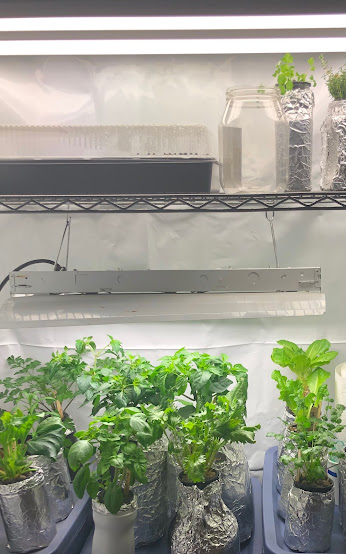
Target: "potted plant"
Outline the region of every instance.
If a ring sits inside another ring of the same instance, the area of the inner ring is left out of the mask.
[[[154,368],[150,362],[144,357],[124,351],[121,342],[109,336],[105,346],[98,349],[92,337],[87,337],[81,340],[76,341],[76,351],[87,360],[87,365],[77,381],[81,393],[85,395],[87,401],[92,403],[92,414],[96,416],[102,409],[106,413],[114,408],[131,407],[138,407],[142,405],[157,404],[161,401],[157,386],[151,376]],[[164,437],[159,439],[144,451],[147,461],[147,476],[146,483],[135,483],[132,488],[135,495],[137,504],[137,514],[134,527],[136,547],[156,542],[165,534],[167,525],[167,442]]]
[[[293,550],[300,552],[326,552],[330,547],[333,522],[335,494],[333,482],[328,477],[325,461],[328,450],[334,448],[336,441],[336,434],[345,429],[341,422],[341,415],[346,407],[340,405],[332,407],[333,400],[329,397],[327,387],[323,384],[319,389],[317,394],[310,393],[298,402],[298,414],[296,418],[297,429],[294,433],[290,432],[289,436],[294,446],[291,456],[283,457],[282,462],[290,464],[293,477],[293,486],[289,492],[285,525],[284,540],[287,546]],[[325,414],[317,418],[312,415],[312,408],[317,406],[323,398],[327,402]],[[345,453],[336,451],[335,455],[342,458]]]
[[[155,405],[141,408],[130,407],[116,409],[110,414],[95,418],[90,424],[88,430],[75,433],[80,440],[73,445],[69,452],[69,464],[77,472],[73,484],[77,496],[81,498],[86,490],[92,499],[95,528],[92,554],[134,554],[135,547],[133,526],[136,518],[136,505],[132,487],[136,480],[145,484],[147,461],[144,451],[162,435],[161,412]]]
[[[309,78],[307,73],[300,73],[296,71],[294,63],[294,57],[287,52],[277,64],[273,76],[277,78],[277,85],[282,95],[281,102],[289,124],[289,177],[287,191],[311,191],[312,144],[314,96],[310,85],[317,86],[313,74],[315,70],[314,58],[308,58],[309,74]]]
[[[320,57],[324,71],[324,76],[328,90],[334,100],[329,104],[326,118],[321,128],[322,144],[321,175],[321,190],[346,190],[346,134],[345,130],[346,122],[346,63],[336,71],[330,67],[322,54]]]
[[[225,396],[217,396],[213,402],[206,402],[196,410],[190,410],[190,414],[172,405],[165,410],[164,421],[169,442],[169,450],[181,470],[178,483],[178,510],[171,532],[171,552],[174,554],[182,551],[183,546],[188,553],[214,552],[215,544],[219,546],[218,552],[237,552],[239,538],[237,520],[226,506],[221,497],[221,485],[218,472],[216,458],[222,447],[231,442],[254,443],[254,435],[259,426],[247,427],[239,416],[238,389]],[[222,528],[215,523],[221,519],[223,523]]]
[[[56,527],[47,488],[42,470],[34,466],[29,457],[29,452],[44,452],[54,458],[63,441],[63,427],[59,436],[57,422],[43,422],[33,431],[33,427],[40,417],[32,414],[24,415],[18,409],[15,413],[3,412],[0,418],[0,508],[9,547],[10,551],[25,553],[48,546],[56,533]]]

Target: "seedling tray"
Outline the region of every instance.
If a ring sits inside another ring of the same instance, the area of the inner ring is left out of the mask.
[[[263,500],[263,514],[264,554],[287,554],[287,552],[294,552],[283,542],[285,523],[277,514],[279,498],[279,494],[276,488],[276,473],[277,447],[272,447],[266,452],[264,465],[263,476],[262,496]],[[327,554],[345,554],[346,550],[346,545],[343,538],[343,534],[340,519],[339,506],[335,507],[331,547]]]
[[[82,500],[75,500],[75,505],[67,519],[61,522],[57,523],[57,533],[49,546],[43,549],[32,552],[32,554],[79,554],[88,536],[93,525],[91,501],[86,493]],[[8,554],[7,541],[1,518],[0,519],[0,554]]]
[[[253,497],[254,515],[254,530],[251,538],[241,545],[241,554],[261,554],[263,547],[262,518],[261,491],[261,484],[256,478],[252,478]],[[169,549],[167,539],[165,538],[149,546],[144,546],[136,550],[136,554],[169,554]],[[91,554],[92,546],[93,530],[87,539],[81,554]]]
[[[7,195],[25,194],[30,195],[88,195],[99,194],[103,195],[130,194],[164,194],[209,193],[211,189],[212,167],[216,160],[211,158],[201,158],[177,159],[173,158],[127,159],[111,159],[106,158],[87,160],[66,159],[56,160],[10,160],[0,161],[0,194]]]

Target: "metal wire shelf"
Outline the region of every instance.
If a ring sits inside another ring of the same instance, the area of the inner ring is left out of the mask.
[[[249,194],[233,195],[215,194],[193,195],[186,194],[174,195],[94,195],[90,196],[76,195],[55,195],[38,196],[32,195],[0,195],[0,214],[65,213],[166,213],[182,213],[187,212],[202,213],[287,211],[294,210],[346,210],[346,192],[335,192],[285,193],[277,194]]]

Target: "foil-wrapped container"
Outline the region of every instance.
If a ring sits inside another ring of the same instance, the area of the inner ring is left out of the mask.
[[[161,538],[165,533],[167,529],[167,513],[168,509],[167,486],[167,441],[164,439],[160,439],[153,444],[145,453],[147,460],[147,470],[146,474],[148,482],[145,484],[137,484],[132,487],[137,501],[137,515],[134,528],[136,547],[155,542]]]
[[[67,463],[62,450],[58,454],[56,461],[50,463],[49,470],[49,482],[51,491],[56,504],[57,516],[58,517],[57,521],[61,521],[67,518],[72,510],[74,505],[70,480],[70,476]]]
[[[283,481],[285,475],[287,471],[287,465],[283,464],[281,457],[285,455],[293,457],[296,453],[296,449],[292,443],[289,434],[289,426],[286,426],[283,434],[284,436],[283,440],[280,443],[278,448],[277,469],[277,489],[281,494]]]
[[[294,82],[292,90],[285,93],[281,98],[282,107],[289,124],[289,178],[286,192],[297,191],[303,192],[311,190],[312,145],[314,95],[311,89],[311,84],[306,82]]]
[[[341,458],[343,459],[339,459],[338,469],[339,473],[339,504],[341,523],[343,530],[345,538],[346,538],[346,458]]]
[[[28,478],[22,481],[11,484],[0,484],[0,508],[8,543],[8,547],[11,552],[21,553],[25,553],[44,548],[48,546],[56,534],[56,526],[51,508],[42,470],[38,469]]]
[[[254,520],[252,494],[251,477],[247,459],[245,455],[242,444],[233,443],[225,446],[218,454],[215,466],[218,471],[222,489],[222,498],[226,505],[236,517],[238,522],[240,541],[242,543],[250,538],[254,527]]]
[[[285,520],[286,518],[288,502],[288,496],[293,486],[294,482],[294,478],[291,471],[293,468],[293,464],[289,464],[286,468],[283,478],[282,483],[282,488],[278,504],[278,513],[281,518]]]
[[[94,500],[92,501],[93,517],[95,525],[92,547],[92,554],[134,554],[135,550],[134,525],[137,513],[135,496],[130,503],[123,504],[117,514],[111,514],[104,505]]]
[[[322,147],[321,170],[321,190],[327,190],[342,191],[346,190],[346,100],[338,100],[329,104],[328,110],[326,118],[321,127]]]
[[[330,548],[332,531],[335,499],[334,484],[328,492],[309,492],[293,486],[288,496],[288,500],[287,513],[285,522],[284,541],[287,546],[293,550],[304,553],[309,552],[320,553],[325,552]]]
[[[221,484],[219,480],[206,485],[202,491],[196,486],[185,486],[178,480],[178,491],[179,505],[177,514],[171,528],[170,539],[171,554],[239,554],[240,550],[239,536],[237,519],[227,507],[221,497]]]

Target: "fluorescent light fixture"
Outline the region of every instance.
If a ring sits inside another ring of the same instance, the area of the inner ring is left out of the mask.
[[[326,312],[325,295],[319,292],[292,292],[288,293],[225,293],[181,294],[167,295],[163,294],[81,295],[62,295],[13,297],[7,300],[0,309],[0,329],[91,325],[105,325],[117,323],[214,320],[296,316],[319,316]]]
[[[63,17],[41,18],[12,18],[0,20],[0,32],[75,31],[154,31],[161,30],[165,31],[176,30],[259,30],[282,29],[338,29],[346,27],[346,14],[325,14],[321,15],[296,15],[274,16],[193,16],[181,17],[177,16],[163,17]]]
[[[288,51],[292,53],[335,52],[346,52],[346,36],[344,37],[299,38],[231,39],[150,39],[138,40],[134,39],[120,40],[20,40],[16,41],[10,40],[0,41],[0,56],[73,55],[149,55],[202,54],[226,54],[283,53]]]

